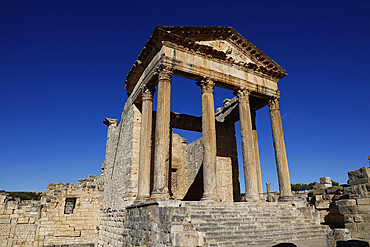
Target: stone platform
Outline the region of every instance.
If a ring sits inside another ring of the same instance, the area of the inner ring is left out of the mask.
[[[271,202],[250,203],[246,202],[226,203],[193,202],[168,200],[169,201],[154,201],[127,207],[126,212],[124,240],[126,246],[246,246],[250,245],[259,246],[272,246],[278,243],[290,243],[310,239],[323,239],[330,230],[328,226],[320,225],[319,215],[311,208],[300,209],[288,203],[280,202]]]

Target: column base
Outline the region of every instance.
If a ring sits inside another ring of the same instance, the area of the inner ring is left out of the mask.
[[[145,202],[151,197],[147,196],[140,196],[142,197],[137,197],[133,204],[137,204],[140,203]]]
[[[153,192],[151,196],[150,195],[150,199],[161,200],[166,200],[170,199],[170,196],[168,192],[167,193]]]
[[[247,195],[247,193],[244,197],[244,200],[242,201],[247,202],[257,202],[264,201],[264,199],[259,196],[261,195],[255,194],[257,195],[251,194],[253,195]]]
[[[292,196],[280,196],[278,200],[280,202],[289,202],[294,201],[294,197]]]
[[[217,193],[216,194],[212,193],[214,194],[207,193],[203,193],[201,200],[201,201],[210,202],[220,202],[221,200],[221,199]]]

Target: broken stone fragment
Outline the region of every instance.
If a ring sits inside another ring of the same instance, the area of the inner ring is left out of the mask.
[[[353,171],[349,171],[348,174],[349,181],[348,182],[349,185],[354,185],[368,183],[370,182],[370,168],[368,167],[363,167],[361,168]]]

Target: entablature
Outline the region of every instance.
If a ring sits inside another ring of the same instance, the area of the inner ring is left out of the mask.
[[[126,84],[125,88],[128,92],[129,98],[127,103],[140,103],[141,99],[140,91],[143,86],[156,86],[157,82],[157,68],[160,66],[165,66],[171,69],[174,75],[191,79],[198,81],[204,77],[208,77],[214,81],[216,86],[232,90],[236,90],[240,88],[248,88],[259,97],[279,97],[277,82],[286,75],[285,70],[265,54],[243,37],[231,27],[168,27],[158,26],[149,39],[139,56],[139,60],[137,60],[126,77]]]

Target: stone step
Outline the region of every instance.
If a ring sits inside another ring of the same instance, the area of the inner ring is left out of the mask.
[[[218,226],[200,227],[196,227],[197,231],[206,233],[206,236],[216,236],[231,235],[240,234],[245,235],[250,234],[252,235],[257,233],[261,235],[266,233],[283,231],[284,232],[293,232],[311,230],[328,230],[327,226],[311,226],[303,225],[299,226],[293,225],[286,226],[274,225],[263,227],[256,225],[252,227],[248,227],[226,226]]]
[[[218,224],[225,223],[248,223],[265,224],[280,223],[278,224],[291,223],[309,223],[316,224],[316,219],[303,218],[299,217],[259,217],[255,218],[235,217],[216,217],[213,215],[190,215],[190,221],[195,224],[198,223],[208,223],[206,224],[215,223],[220,223]]]
[[[273,244],[279,241],[298,240],[314,238],[323,236],[329,231],[327,226],[318,225],[318,218],[319,214],[309,209],[303,210],[288,206],[286,203],[267,203],[261,204],[237,203],[233,205],[210,205],[206,207],[200,204],[196,205],[186,204],[187,217],[198,232],[205,232],[205,246],[237,246]]]
[[[207,245],[205,246],[242,246],[256,244],[254,245],[261,244],[271,244],[275,243],[279,241],[297,240],[312,239],[317,238],[317,234],[323,234],[327,233],[327,230],[309,230],[311,231],[291,232],[282,232],[284,231],[269,233],[260,233],[258,232],[254,235],[243,235],[239,234],[210,237],[205,238]]]

